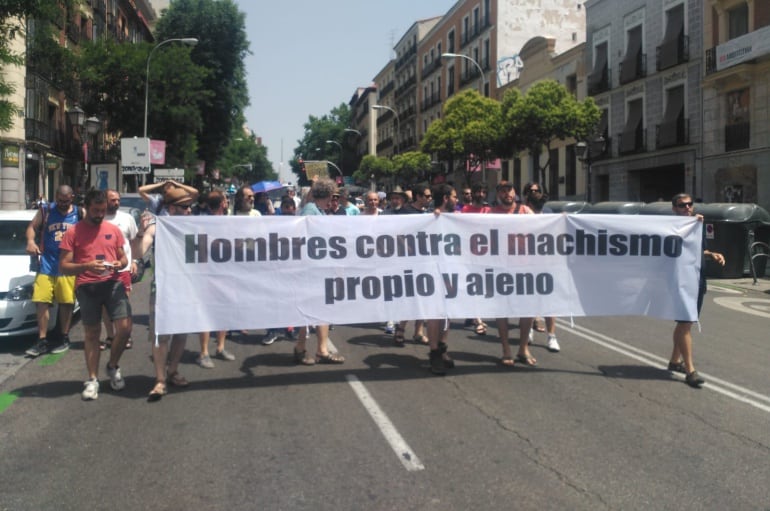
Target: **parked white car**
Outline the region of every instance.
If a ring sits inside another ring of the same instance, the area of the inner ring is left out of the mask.
[[[34,210],[0,211],[0,337],[32,334],[37,333],[36,306],[31,300],[35,275],[30,269],[30,256],[26,254],[26,227],[38,211]],[[53,328],[57,322],[58,314],[55,304],[50,313],[49,329]]]

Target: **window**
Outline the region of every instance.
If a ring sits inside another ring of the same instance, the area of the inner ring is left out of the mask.
[[[685,134],[684,99],[685,98],[684,85],[680,85],[666,90],[666,107],[663,118],[658,131],[658,147],[662,148],[669,147],[686,143]]]
[[[577,74],[572,74],[567,76],[565,82],[565,86],[569,93],[577,98]]]
[[[608,54],[608,44],[606,40],[594,46],[594,66],[591,73],[588,78],[588,87],[589,95],[595,94],[609,90]]]
[[[748,33],[748,6],[746,3],[742,3],[734,8],[727,11],[728,19],[728,35],[729,39],[733,39],[739,37]]]
[[[575,145],[573,144],[566,147],[566,157],[565,180],[565,196],[571,196],[576,195],[577,191],[577,161]]]
[[[490,40],[485,38],[484,43],[483,50],[483,61],[481,64],[482,68],[486,70],[490,69]]]
[[[455,32],[453,28],[448,34],[448,52],[450,53],[454,53],[455,51]]]
[[[726,93],[727,108],[725,130],[725,151],[732,151],[742,149],[746,149],[750,147],[750,92],[748,88],[736,90]]]
[[[642,52],[642,26],[638,25],[627,32],[627,49],[626,54],[621,64],[620,83],[625,84],[644,76],[644,55]]]
[[[549,153],[549,173],[548,188],[547,188],[550,200],[559,200],[559,153],[558,149],[552,149]]]
[[[666,11],[666,29],[663,41],[658,48],[658,70],[663,70],[686,61],[688,57],[685,52],[684,10],[684,5],[680,4]]]
[[[627,105],[628,114],[626,124],[622,133],[621,139],[620,150],[621,154],[627,154],[641,151],[644,147],[643,116],[643,100],[640,98],[628,102]]]
[[[450,66],[447,70],[447,96],[451,96],[454,92],[455,82],[455,70],[454,66]]]

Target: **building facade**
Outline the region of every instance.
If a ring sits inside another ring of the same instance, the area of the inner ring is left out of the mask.
[[[586,2],[587,28],[586,63],[588,69],[587,88],[603,112],[601,124],[593,140],[588,141],[592,174],[588,195],[593,202],[605,200],[652,201],[666,199],[683,190],[698,197],[698,181],[701,171],[702,131],[701,82],[703,74],[701,37],[703,22],[703,0],[590,0]]]
[[[734,0],[715,0],[704,3],[703,35],[705,50],[705,75],[702,82],[703,92],[703,151],[702,178],[696,184],[695,193],[707,201],[757,203],[766,208],[770,207],[770,110],[770,2],[763,0],[738,1]]]

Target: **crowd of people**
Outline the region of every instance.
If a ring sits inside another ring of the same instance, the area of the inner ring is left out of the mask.
[[[76,296],[81,307],[87,375],[82,396],[84,400],[98,399],[100,352],[110,349],[106,370],[112,390],[120,391],[125,385],[119,363],[124,350],[131,348],[131,275],[136,274],[138,259],[154,246],[156,216],[221,215],[263,216],[276,215],[320,216],[324,215],[475,214],[548,214],[547,196],[538,182],[526,183],[519,197],[512,183],[501,181],[495,188],[495,198],[489,199],[486,185],[479,183],[462,189],[462,200],[453,186],[417,184],[407,191],[397,187],[388,193],[370,191],[363,196],[363,208],[356,207],[346,190],[330,179],[319,178],[300,197],[289,187],[276,208],[266,193],[256,193],[247,185],[236,191],[231,209],[228,195],[217,189],[201,196],[196,189],[171,181],[140,188],[150,213],[143,216],[142,226],[137,226],[132,216],[119,211],[120,195],[117,190],[89,190],[82,207],[74,206],[72,189],[62,185],[56,192],[55,202],[41,207],[27,228],[27,253],[41,260],[34,286],[33,300],[36,304],[40,338],[26,353],[33,358],[49,352],[60,353],[69,349],[69,327]],[[190,384],[178,371],[188,334],[154,335],[156,291],[154,276],[150,286],[149,336],[156,380],[148,395],[148,401],[158,401],[167,394],[168,386],[186,387]],[[261,343],[270,345],[282,336],[294,341],[292,357],[297,365],[344,364],[345,356],[330,349],[329,324],[266,330]],[[515,356],[509,338],[509,318],[494,318],[501,347],[500,366],[510,369],[517,364],[533,367],[538,364],[530,349],[536,331],[547,333],[546,348],[553,353],[560,352],[555,318],[545,317],[542,325],[534,317],[520,317],[519,336]],[[449,322],[445,319],[414,320],[413,342],[427,346],[431,373],[442,376],[455,366],[449,351]],[[678,321],[673,336],[674,345],[668,370],[685,374],[685,380],[691,387],[700,387],[705,382],[695,369],[692,356],[691,321]],[[213,359],[232,362],[236,357],[226,349],[228,331],[215,331],[216,346],[212,357],[209,348],[212,332],[197,332],[201,349],[195,361],[203,368],[214,368]],[[55,301],[60,305],[60,342],[55,346],[47,339],[49,306]],[[384,328],[396,347],[404,346],[407,321],[388,322]],[[672,211],[678,215],[694,215],[691,196],[680,193],[672,199]],[[477,335],[487,335],[487,324],[479,317],[465,320]],[[724,265],[723,255],[704,249],[703,256]],[[698,301],[699,314],[706,287],[702,271]],[[315,352],[308,350],[308,334],[315,332]],[[101,324],[105,325],[107,336],[101,340]]]

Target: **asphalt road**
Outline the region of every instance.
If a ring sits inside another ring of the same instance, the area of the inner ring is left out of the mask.
[[[694,328],[696,364],[709,383],[696,391],[664,370],[671,347],[672,322],[636,317],[578,318],[559,321],[560,354],[548,353],[541,333],[533,349],[539,367],[507,369],[499,365],[500,347],[494,335],[478,336],[457,322],[448,342],[458,367],[442,378],[429,374],[425,346],[394,347],[379,325],[336,326],[331,341],[348,360],[343,366],[295,367],[291,360],[292,343],[283,340],[266,347],[259,343],[260,332],[233,336],[228,346],[238,358],[207,371],[194,364],[199,340],[190,338],[181,371],[193,384],[186,390],[174,390],[159,403],[145,402],[153,381],[147,336],[147,284],[142,282],[133,293],[135,346],[121,361],[128,388],[113,393],[104,377],[99,400],[85,403],[79,398],[86,372],[82,354],[82,327],[76,323],[71,336],[75,344],[68,353],[15,364],[29,341],[2,342],[0,396],[0,510],[76,510],[87,509],[156,510],[317,510],[678,509],[770,510],[770,381],[767,333],[770,294],[712,286],[705,303],[700,333]]]

